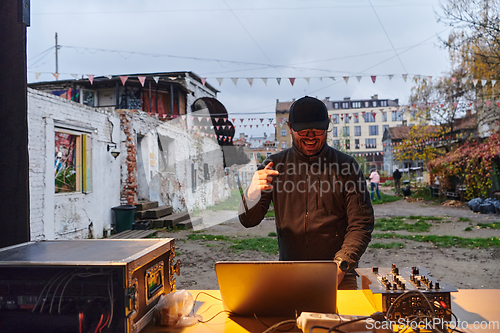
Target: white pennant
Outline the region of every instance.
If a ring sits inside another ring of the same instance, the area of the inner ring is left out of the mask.
[[[310,78],[303,78],[307,81],[308,85],[310,82]]]
[[[218,80],[219,85],[220,87],[223,81],[223,78],[216,78],[217,82]]]
[[[105,77],[111,80],[113,77],[112,75],[108,75],[106,76]]]
[[[343,77],[346,84],[348,84],[349,78],[348,76],[345,76]]]
[[[231,79],[235,86],[237,85],[238,79],[239,78],[231,78]]]
[[[467,78],[462,78],[461,80],[462,84],[464,84],[465,85],[467,81]]]
[[[478,80],[476,79],[472,79],[472,80],[474,87],[476,87]]]
[[[267,87],[267,80],[269,79],[265,78],[261,78],[262,80],[265,84]]]
[[[42,72],[35,72],[35,79],[38,80],[39,76],[40,78],[41,73]]]
[[[78,74],[71,74],[71,75],[76,81],[78,78]]]
[[[336,80],[335,77],[330,77],[334,82]]]
[[[161,77],[157,76],[153,76],[153,78],[156,83],[157,85],[159,81],[159,79]]]
[[[403,74],[402,76],[405,82],[407,81],[407,77],[408,75],[407,74]]]
[[[494,88],[495,84],[496,84],[497,80],[491,80],[492,84],[492,88]]]
[[[485,86],[487,84],[487,80],[486,79],[482,79],[481,82],[482,86]]]
[[[356,77],[358,81],[359,83],[360,81],[362,77],[363,76],[356,76]]]
[[[388,75],[390,81],[391,79],[392,81],[392,79],[394,75]]]
[[[276,78],[278,84],[279,86],[281,82],[281,78]]]
[[[248,84],[249,82],[250,88],[253,84],[253,80],[255,79],[251,78],[247,78]]]

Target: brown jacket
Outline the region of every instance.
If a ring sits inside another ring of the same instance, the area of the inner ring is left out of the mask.
[[[274,204],[275,216],[280,255],[280,260],[330,260],[336,258],[348,260],[350,270],[362,255],[371,239],[374,223],[373,210],[364,176],[355,159],[325,144],[319,154],[311,157],[305,156],[294,147],[270,156],[261,168],[273,161],[273,169],[280,171],[273,181],[273,190],[263,192],[260,198],[252,202],[245,196],[239,207],[239,220],[246,228],[258,225],[264,217],[272,200]]]

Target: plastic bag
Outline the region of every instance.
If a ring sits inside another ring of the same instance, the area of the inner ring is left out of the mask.
[[[194,303],[193,297],[187,290],[179,290],[172,293],[161,295],[154,312],[155,325],[167,326],[184,327],[191,326],[198,323],[198,317],[191,313]]]
[[[480,207],[479,207],[483,201],[483,199],[479,198],[475,198],[473,199],[472,199],[468,202],[468,206],[472,211],[477,213],[478,212],[480,211]]]

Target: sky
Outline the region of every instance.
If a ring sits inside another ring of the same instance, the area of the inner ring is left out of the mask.
[[[263,118],[274,117],[277,100],[290,101],[306,95],[338,101],[346,97],[353,99],[367,99],[376,94],[382,99],[399,99],[400,104],[406,104],[413,85],[412,78],[417,75],[430,76],[436,79],[450,71],[449,57],[439,38],[446,39],[452,30],[437,19],[441,9],[439,0],[187,0],[180,1],[161,0],[31,0],[31,24],[27,31],[28,82],[48,81],[55,80],[51,73],[55,72],[55,32],[59,36],[58,69],[61,79],[73,79],[72,74],[85,75],[110,75],[180,71],[192,71],[219,90],[218,99],[224,104],[230,115],[236,118]],[[270,129],[240,129],[236,131],[257,136]],[[254,79],[251,86],[247,79]],[[293,86],[289,78],[295,78]],[[349,77],[347,84],[343,77]]]

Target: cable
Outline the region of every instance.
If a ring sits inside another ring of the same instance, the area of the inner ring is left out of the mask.
[[[286,320],[278,323],[270,327],[264,331],[262,332],[265,333],[269,333],[273,331],[279,327],[285,325],[293,323],[294,325],[296,322],[295,318],[290,320]]]
[[[223,310],[219,312],[207,320],[203,321],[198,319],[198,322],[201,323],[206,323],[212,320],[217,316],[222,313],[230,313],[230,311],[224,310]]]
[[[258,317],[255,313],[254,316],[262,325],[263,325],[268,328],[269,328],[271,327],[272,326],[265,323],[259,318]],[[276,329],[276,331],[282,332],[286,332],[291,330],[294,327],[292,327],[286,330],[284,330]]]
[[[71,275],[73,274],[71,273],[69,273],[65,275],[57,285],[54,291],[51,302],[49,310],[49,315],[52,311],[52,309],[56,294],[59,287],[64,280]],[[62,294],[60,297],[60,302],[62,298]],[[58,303],[61,304],[61,302]],[[71,277],[70,278],[71,280]]]
[[[371,318],[371,316],[365,316],[367,317],[362,317],[352,320],[340,323],[332,327],[328,330],[328,333],[334,332],[334,331],[339,332],[343,332],[345,331],[339,330],[339,326],[340,327],[350,324],[360,321],[365,320],[369,318]]]
[[[99,321],[94,332],[94,333],[98,333],[99,329],[99,328],[101,325],[104,315],[102,313]]]
[[[317,328],[319,329],[328,330],[331,328],[329,327],[317,325],[313,325],[313,327],[312,325],[309,331],[309,333],[313,333],[313,330]]]
[[[63,270],[55,275],[46,283],[39,296],[32,311],[33,312],[35,312],[36,308],[43,297],[43,293],[44,293],[46,289],[53,280],[59,275],[63,273]]]

